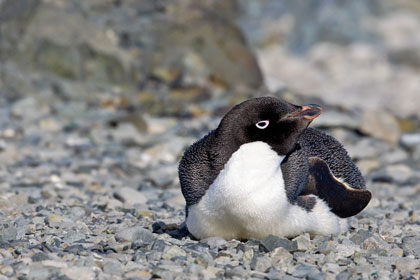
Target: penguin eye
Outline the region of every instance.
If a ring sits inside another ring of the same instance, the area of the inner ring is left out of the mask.
[[[256,127],[260,129],[264,129],[268,127],[269,123],[269,120],[265,120],[261,121],[260,120],[257,124],[256,122]]]

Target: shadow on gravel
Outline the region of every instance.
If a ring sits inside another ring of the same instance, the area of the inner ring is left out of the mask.
[[[186,237],[188,237],[193,240],[197,240],[190,234],[184,222],[179,225],[174,223],[168,224],[167,224],[162,221],[157,221],[159,222],[156,222],[152,225],[153,229],[153,233],[162,234],[166,233],[170,235],[173,238],[181,240],[182,239]]]

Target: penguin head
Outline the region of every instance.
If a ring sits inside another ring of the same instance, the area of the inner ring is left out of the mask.
[[[305,130],[311,122],[314,119],[321,114],[322,110],[320,106],[314,104],[301,106],[292,104],[282,100],[272,97],[261,97],[248,100],[233,107],[225,116],[222,120],[216,132],[219,136],[224,138],[224,142],[228,142],[237,147],[247,143],[259,141],[267,143],[280,155],[285,155],[293,150],[299,137]]]

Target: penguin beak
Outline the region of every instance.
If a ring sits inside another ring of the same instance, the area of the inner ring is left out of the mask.
[[[319,105],[313,104],[309,104],[311,105],[306,105],[300,106],[301,108],[301,110],[291,115],[293,117],[301,117],[307,120],[311,121],[317,117],[322,113],[322,109]]]

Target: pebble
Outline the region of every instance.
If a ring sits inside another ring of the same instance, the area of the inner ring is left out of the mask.
[[[177,246],[166,246],[163,252],[162,257],[164,259],[171,259],[175,257],[184,257],[186,256],[186,252]]]
[[[268,251],[272,251],[276,248],[280,247],[284,248],[290,252],[296,251],[297,249],[297,242],[295,241],[291,241],[288,239],[272,235],[270,235],[261,240],[261,244],[265,250],[266,249]]]
[[[132,206],[136,204],[146,205],[147,200],[146,196],[142,193],[134,189],[128,187],[124,187],[119,189],[114,193],[114,197],[124,203],[128,206]]]
[[[267,272],[272,265],[270,258],[269,258],[266,256],[261,256],[259,257],[254,257],[252,260],[250,264],[250,268],[253,270],[255,270],[261,272]]]
[[[367,230],[361,229],[354,233],[350,236],[350,240],[355,243],[360,245],[364,241],[369,238],[373,236],[371,232]]]
[[[399,126],[398,122],[394,115],[386,111],[366,110],[363,114],[361,120],[360,129],[362,132],[382,140],[392,143],[396,143],[399,139],[400,135]]]
[[[4,242],[11,241],[15,240],[17,235],[17,229],[10,224],[4,224],[0,226],[1,227],[0,232],[0,242]]]
[[[106,260],[102,265],[103,272],[108,274],[115,275],[121,275],[123,271],[121,263],[116,260]]]
[[[313,246],[310,240],[309,234],[303,234],[305,235],[301,235],[293,239],[293,242],[296,242],[296,246],[297,246],[296,250],[298,251],[302,251],[303,252],[313,248]]]
[[[292,275],[293,276],[298,278],[315,279],[324,279],[324,275],[323,274],[316,266],[307,264],[299,264],[295,269]]]
[[[395,261],[395,268],[401,271],[413,271],[420,267],[420,260],[407,257],[402,257],[404,258],[400,258]]]
[[[406,148],[413,149],[420,146],[420,133],[409,133],[401,135],[400,140],[401,145],[405,147]]]
[[[273,251],[269,253],[269,257],[270,257],[274,268],[280,271],[283,270],[287,270],[288,265],[292,263],[293,259],[293,255],[289,253],[286,249],[285,249],[281,247],[274,249]]]
[[[127,241],[130,242],[140,242],[140,244],[152,244],[155,239],[154,235],[148,230],[139,226],[138,226],[130,228],[124,229],[119,232],[115,235],[115,239],[118,241],[123,242]]]
[[[407,236],[402,238],[402,246],[405,255],[413,255],[418,258],[420,258],[420,237],[418,236]]]

